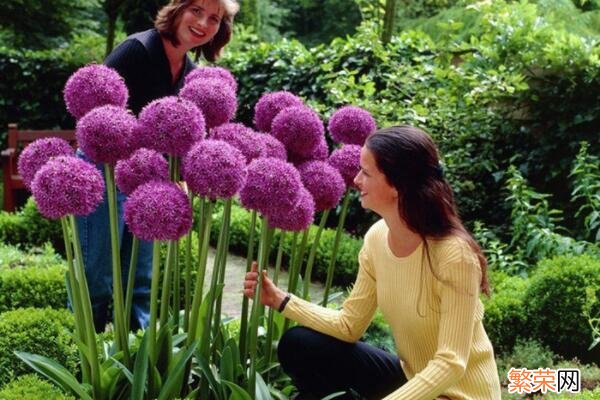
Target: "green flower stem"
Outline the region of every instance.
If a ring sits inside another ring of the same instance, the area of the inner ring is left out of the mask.
[[[179,256],[179,246],[180,242],[175,240],[174,258],[173,263],[173,282],[172,286],[173,290],[172,303],[172,309],[175,327],[177,332],[180,324],[181,293],[180,284],[181,286],[181,272]]]
[[[176,245],[177,241],[169,240],[167,246],[167,255],[165,261],[165,267],[163,271],[162,290],[160,304],[159,323],[161,327],[167,324],[169,317],[169,300],[171,292],[171,286],[173,271],[173,264],[175,257]]]
[[[132,243],[131,256],[128,274],[126,295],[125,300],[125,317],[126,331],[129,332],[130,330],[131,314],[132,308],[133,294],[135,282],[135,275],[137,266],[139,249],[139,239],[135,236],[133,236]]]
[[[247,297],[243,295],[242,304],[240,331],[239,343],[240,353],[240,358],[244,366],[247,358],[247,348],[248,315],[249,301]],[[254,249],[257,212],[252,209],[251,216],[250,233],[248,241],[248,246],[246,258],[246,273],[250,271],[252,263],[254,259]]]
[[[113,285],[113,309],[115,333],[115,342],[117,347],[117,351],[123,351],[125,364],[126,366],[130,366],[130,359],[126,331],[122,279],[119,239],[117,216],[116,190],[114,178],[114,167],[105,163],[105,173],[110,225],[112,259]]]
[[[267,369],[270,366],[272,357],[272,350],[274,319],[274,310],[269,308],[267,327],[267,334],[265,342],[265,349],[264,351],[266,359],[266,365]],[[279,244],[276,258],[275,269],[273,277],[273,282],[275,286],[277,286],[280,272],[282,258],[283,254],[283,250],[286,232],[282,230],[280,236]]]
[[[185,296],[184,319],[183,328],[186,333],[189,329],[190,312],[192,297],[191,290],[192,268],[192,262],[191,258],[192,248],[192,234],[190,230],[186,238],[185,273],[186,273],[185,286]],[[203,214],[204,206],[204,199],[200,197],[200,215],[198,225],[200,226]],[[190,207],[193,207],[194,196],[192,192],[189,192]],[[199,235],[203,231],[199,230]]]
[[[296,294],[298,279],[301,267],[303,260],[309,233],[310,227],[304,231],[299,247],[296,249],[294,258],[289,274],[288,292],[291,293]],[[284,327],[282,331],[283,333],[290,327],[291,321],[287,318],[284,323]],[[296,241],[293,245],[296,246]]]
[[[94,395],[94,399],[99,399],[101,395],[101,384],[100,369],[101,369],[96,346],[96,337],[89,291],[87,283],[82,252],[75,217],[71,214],[69,217],[70,221],[75,257],[75,267],[74,271],[75,279],[75,284],[79,289],[79,298],[81,301],[81,308],[84,321],[85,343],[88,348],[90,367],[91,383]]]
[[[67,276],[67,287],[69,296],[75,319],[75,332],[76,336],[82,343],[86,343],[85,331],[86,327],[83,313],[80,289],[77,282],[73,258],[72,242],[69,231],[69,224],[68,217],[64,217],[60,219],[62,228],[68,267]],[[90,363],[80,349],[80,355],[82,374],[82,383],[91,384]]]
[[[326,306],[328,302],[329,293],[332,285],[333,277],[337,255],[338,250],[342,232],[344,228],[345,222],[349,207],[350,197],[350,190],[348,190],[345,195],[343,202],[337,227],[330,261],[328,266],[327,273],[326,281],[322,305]]]
[[[298,239],[299,233],[300,232],[294,231],[293,234],[292,239],[291,256],[290,254],[288,273],[289,271],[288,278],[288,286],[287,288],[288,292],[291,292],[293,281],[293,274],[292,276],[293,267],[295,264],[295,260],[297,256]]]
[[[202,225],[203,230],[201,235],[202,239],[199,254],[198,271],[196,279],[193,298],[190,315],[190,322],[187,339],[187,344],[191,345],[193,341],[197,339],[197,334],[199,319],[200,307],[202,300],[203,290],[206,268],[210,235],[210,230],[212,219],[212,210],[215,202],[207,201],[205,207],[205,219]]]
[[[317,249],[319,244],[321,235],[330,212],[329,208],[328,210],[323,211],[321,217],[319,225],[311,247],[304,276],[303,298],[309,300],[309,293],[312,271],[316,254]]]
[[[225,274],[227,263],[227,259],[229,247],[229,236],[231,213],[232,203],[232,199],[227,199],[224,204],[223,221],[221,229],[224,234],[224,242],[219,257],[217,287],[224,287]],[[221,310],[223,294],[222,289],[218,294],[215,300],[213,332],[212,337],[216,339],[220,330],[221,318]]]
[[[149,347],[150,371],[149,377],[152,378],[152,373],[153,369],[156,365],[157,357],[158,353],[157,348],[157,341],[156,334],[157,330],[158,308],[158,296],[160,281],[160,256],[161,242],[156,239],[153,243],[152,271],[150,308],[150,320],[148,328],[148,343]]]
[[[270,236],[272,236],[273,229],[268,227],[268,223],[266,219],[262,217],[261,230],[261,235],[259,243],[258,278],[257,284],[255,288],[254,296],[252,306],[249,342],[250,363],[248,381],[248,392],[254,400],[256,393],[256,378],[258,358],[257,355],[259,319],[261,305],[260,298],[263,279],[261,271],[267,268],[268,256],[270,248]]]

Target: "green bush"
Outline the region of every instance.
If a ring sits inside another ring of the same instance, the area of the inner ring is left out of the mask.
[[[0,400],[74,400],[74,397],[65,395],[55,386],[47,381],[40,379],[37,375],[31,374],[27,374],[21,376],[4,386],[0,392]]]
[[[14,247],[4,245],[0,245],[0,312],[18,308],[35,307],[49,307],[57,309],[66,307],[67,297],[65,279],[66,268],[63,261],[55,254],[49,245],[44,248],[42,253],[31,251],[26,253]]]
[[[518,338],[527,335],[525,300],[525,291],[528,285],[528,281],[520,276],[510,276],[499,273],[494,273],[490,277],[492,282],[493,292],[490,298],[482,297],[485,310],[483,323],[486,331],[495,350],[495,354],[499,354],[511,351]]]
[[[540,262],[530,279],[530,283],[525,292],[526,307],[528,318],[528,326],[531,336],[539,339],[543,344],[548,346],[557,353],[568,358],[577,357],[583,361],[600,359],[600,347],[596,346],[592,351],[587,351],[592,341],[592,331],[588,320],[583,314],[588,295],[586,291],[590,290],[595,293],[597,299],[600,295],[600,259],[587,255],[580,256],[562,256]],[[596,303],[590,315],[598,315],[600,311],[600,306]]]
[[[0,313],[0,386],[25,373],[30,373],[31,369],[14,354],[15,351],[22,351],[42,355],[55,360],[72,372],[76,370],[78,354],[71,333],[74,328],[74,320],[71,312],[64,310],[26,308]]]
[[[523,341],[518,341],[511,353],[496,359],[498,372],[501,382],[508,383],[507,374],[510,368],[525,368],[529,369],[546,368],[554,368],[555,362],[557,357],[552,351],[545,347],[535,340],[527,340]]]

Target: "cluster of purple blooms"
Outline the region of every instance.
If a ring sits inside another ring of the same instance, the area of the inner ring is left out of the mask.
[[[188,75],[179,97],[166,97],[153,101],[142,110],[138,120],[126,109],[127,89],[122,78],[113,70],[101,65],[89,65],[76,72],[68,81],[64,91],[67,107],[77,120],[76,134],[80,148],[92,162],[114,165],[117,188],[129,196],[125,206],[125,220],[134,234],[145,240],[175,240],[190,229],[192,216],[188,198],[179,186],[170,182],[168,164],[162,153],[182,157],[181,173],[192,193],[212,199],[230,198],[239,193],[242,206],[258,211],[267,218],[271,226],[289,230],[304,230],[313,222],[314,213],[335,207],[359,169],[360,146],[377,126],[368,112],[357,107],[343,107],[331,116],[328,129],[333,139],[343,145],[330,155],[325,135],[325,127],[319,116],[296,95],[283,91],[263,95],[255,106],[254,122],[256,130],[239,123],[231,123],[237,108],[237,83],[230,71],[217,67],[200,67]],[[32,143],[21,155],[19,170],[45,216],[56,218],[69,214],[83,215],[90,212],[103,200],[104,182],[95,166],[75,157],[71,146],[59,139],[46,139]]]

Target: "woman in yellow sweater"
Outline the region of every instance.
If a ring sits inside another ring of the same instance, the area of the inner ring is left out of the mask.
[[[425,132],[411,126],[398,126],[377,131],[370,135],[361,151],[360,170],[354,181],[360,191],[361,205],[383,217],[367,231],[359,257],[359,271],[354,287],[339,311],[323,308],[280,290],[264,275],[261,297],[263,303],[302,325],[286,332],[279,343],[278,353],[281,366],[293,379],[300,392],[300,398],[319,398],[334,392],[345,391],[348,399],[353,393],[366,398],[420,400],[445,399],[500,400],[500,387],[492,346],[482,325],[483,307],[479,297],[480,292],[489,293],[485,259],[479,246],[463,225],[457,213],[451,188],[444,178],[435,144]],[[368,326],[378,306],[393,330],[397,356],[358,341]],[[245,276],[244,293],[252,297],[258,276],[255,268]]]

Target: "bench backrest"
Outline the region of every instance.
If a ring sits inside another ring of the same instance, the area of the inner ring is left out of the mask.
[[[19,130],[17,124],[9,124],[8,135],[8,148],[12,148],[19,152],[30,143],[38,139],[48,137],[58,137],[68,141],[74,148],[76,144],[75,131],[73,130]]]

